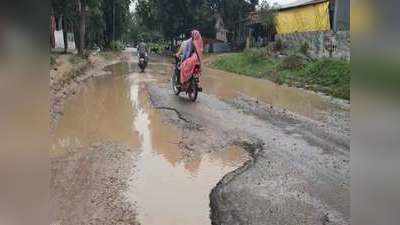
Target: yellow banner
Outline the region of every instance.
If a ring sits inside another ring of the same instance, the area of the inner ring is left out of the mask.
[[[297,32],[318,31],[323,31],[330,30],[329,11],[329,2],[324,2],[317,4],[309,5],[301,7],[289,9],[283,11],[279,11],[276,18],[277,26],[277,34],[284,34]]]

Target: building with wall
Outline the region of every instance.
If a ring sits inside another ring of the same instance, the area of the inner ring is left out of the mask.
[[[275,40],[275,28],[271,27],[268,27],[261,23],[260,19],[256,11],[252,11],[254,12],[249,13],[248,17],[237,22],[231,40],[234,45],[236,49],[239,49],[266,46],[265,45]]]
[[[216,22],[215,26],[216,34],[216,40],[220,41],[225,43],[228,42],[227,37],[228,31],[225,27],[222,17],[220,14],[217,14],[216,17]]]
[[[314,57],[330,57],[346,59],[350,59],[350,0],[300,0],[293,3],[279,7],[276,19],[277,27],[276,39],[282,40],[286,46],[293,48],[299,48],[302,44],[307,43],[310,48],[309,54]]]
[[[299,0],[295,2],[278,7],[278,11],[276,19],[277,27],[277,34],[287,34],[301,32],[326,31],[341,31],[350,29],[350,0]]]

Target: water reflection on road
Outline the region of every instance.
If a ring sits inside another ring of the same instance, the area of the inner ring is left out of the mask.
[[[96,78],[88,83],[86,87],[70,100],[65,108],[64,113],[54,134],[53,149],[52,154],[67,154],[67,149],[76,148],[84,151],[90,144],[108,141],[123,143],[138,152],[132,155],[132,164],[133,176],[130,181],[129,189],[126,194],[128,200],[135,204],[137,208],[137,221],[144,225],[187,225],[210,224],[209,213],[209,193],[219,180],[227,173],[241,166],[248,158],[247,154],[241,149],[223,149],[218,153],[210,153],[205,155],[195,154],[184,154],[179,144],[182,131],[169,124],[162,122],[159,111],[152,108],[149,102],[145,87],[148,82],[160,82],[153,77],[154,70],[150,69],[145,73],[135,73],[132,65],[128,69],[133,73],[123,74],[128,71],[119,65],[110,67],[113,76]]]
[[[310,118],[318,120],[324,120],[331,107],[329,103],[318,94],[300,89],[285,86],[281,86],[265,79],[259,79],[208,68],[206,68],[204,73],[205,75],[202,81],[206,91],[211,94],[214,94],[223,99],[230,99],[242,94],[255,98],[261,101],[272,105],[276,107],[283,108]]]
[[[151,75],[134,73],[129,75],[131,104],[135,111],[133,120],[134,128],[139,134],[140,149],[141,153],[135,160],[135,175],[131,181],[128,197],[131,201],[136,203],[138,215],[137,219],[141,224],[152,225],[187,225],[210,224],[209,213],[209,194],[211,190],[222,177],[229,172],[241,166],[248,158],[247,154],[242,150],[233,147],[222,152],[203,155],[184,155],[179,145],[181,130],[162,122],[159,113],[149,106],[144,88],[146,82],[152,82]]]

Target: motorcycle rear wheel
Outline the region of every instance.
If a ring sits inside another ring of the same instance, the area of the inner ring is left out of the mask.
[[[180,87],[177,87],[178,79],[177,81],[177,76],[174,74],[173,73],[171,80],[171,86],[173,91],[175,95],[179,95],[181,91]]]
[[[191,101],[194,102],[197,100],[198,94],[198,87],[197,83],[193,80],[191,83],[190,91],[188,92],[188,96]]]
[[[143,65],[139,63],[138,65],[140,69],[140,71],[142,74],[145,70],[145,65]]]

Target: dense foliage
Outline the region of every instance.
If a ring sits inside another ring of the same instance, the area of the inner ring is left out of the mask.
[[[214,38],[216,32],[215,28],[216,16],[217,14],[221,15],[225,23],[226,28],[232,31],[236,22],[243,18],[246,18],[253,4],[257,4],[258,1],[253,0],[251,5],[248,1],[242,0],[138,0],[136,7],[136,27],[140,29],[143,35],[138,38],[151,39],[156,39],[161,38],[167,40],[171,40],[179,38],[189,30],[197,29],[202,33],[204,37]]]
[[[51,0],[52,12],[55,15],[63,18],[63,27],[66,32],[74,32],[76,41],[79,53],[83,54],[86,48],[91,48],[98,47],[103,49],[112,47],[111,44],[117,41],[121,41],[128,36],[127,35],[132,18],[129,8],[132,0]]]
[[[51,0],[52,13],[58,17],[62,17],[66,32],[74,32],[76,44],[80,53],[83,54],[86,49],[98,48],[103,49],[109,49],[114,48],[117,42],[131,43],[132,44],[142,39],[151,42],[159,42],[166,39],[170,44],[174,40],[183,38],[184,34],[193,29],[198,29],[205,38],[215,38],[216,32],[215,28],[216,18],[221,16],[225,24],[225,28],[232,32],[238,22],[246,18],[249,12],[255,9],[259,1],[257,0],[140,0]],[[134,12],[130,12],[130,6],[134,1],[135,7]]]

